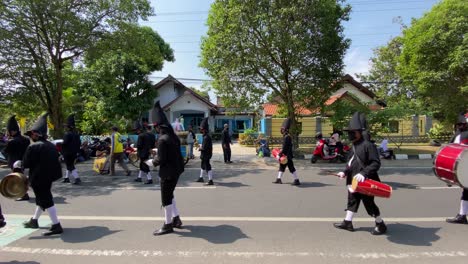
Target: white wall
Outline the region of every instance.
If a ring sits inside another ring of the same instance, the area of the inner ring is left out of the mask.
[[[345,83],[342,88],[341,88],[333,94],[333,95],[345,92],[346,91],[347,91],[361,100],[362,102],[367,103],[374,103],[375,105],[375,101],[372,98],[361,91],[356,87],[349,83]]]
[[[158,99],[160,102],[161,107],[163,107],[172,101],[176,98],[177,98],[177,92],[174,88],[174,84],[171,80],[171,82],[168,82],[158,89],[158,97],[155,98],[155,103]]]

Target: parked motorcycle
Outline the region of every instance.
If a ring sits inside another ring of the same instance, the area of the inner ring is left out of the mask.
[[[311,163],[316,163],[320,159],[325,160],[331,162],[338,162],[336,161],[346,162],[346,155],[349,150],[349,146],[343,145],[339,142],[335,145],[329,145],[328,140],[323,138],[322,133],[317,133],[316,137],[317,141],[316,147],[313,152],[311,159]]]

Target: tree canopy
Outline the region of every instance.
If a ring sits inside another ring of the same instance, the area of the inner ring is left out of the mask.
[[[297,135],[296,124],[296,109],[303,107],[314,108],[320,106],[335,88],[332,84],[342,77],[343,59],[345,52],[349,45],[349,40],[344,39],[342,22],[348,19],[349,7],[342,5],[343,1],[329,0],[317,1],[255,0],[215,0],[209,12],[207,36],[202,39],[202,52],[201,65],[214,80],[212,85],[227,106],[250,106],[254,103],[262,102],[270,93],[279,98],[287,109],[288,116],[292,119],[292,133]]]

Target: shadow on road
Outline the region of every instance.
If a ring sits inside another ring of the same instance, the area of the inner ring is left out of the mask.
[[[249,187],[251,185],[247,185],[240,182],[216,182],[215,185],[224,187],[233,188],[245,187]]]
[[[103,237],[108,236],[121,231],[122,230],[111,230],[107,227],[99,226],[85,226],[87,227],[73,228],[64,228],[64,233],[59,236],[52,236],[48,237],[40,236],[30,237],[29,239],[34,240],[51,239],[49,238],[56,239],[60,239],[66,243],[85,243],[95,241],[100,239]]]
[[[0,264],[40,264],[39,262],[33,261],[11,261],[7,262],[0,262]]]
[[[295,186],[298,188],[316,188],[321,187],[330,186],[330,184],[327,184],[319,182],[301,182],[301,185]]]
[[[188,237],[199,238],[204,239],[211,243],[216,244],[227,244],[232,243],[240,239],[249,238],[246,234],[243,233],[241,229],[235,226],[230,225],[208,226],[192,226],[184,226],[183,230],[187,230],[190,232],[182,231],[176,233],[183,237]]]
[[[436,234],[440,229],[440,228],[421,227],[413,225],[398,223],[393,224],[387,224],[388,230],[386,236],[389,241],[398,244],[412,246],[432,246],[432,243],[440,239],[441,237]],[[370,233],[375,227],[358,228],[357,231],[365,231]]]
[[[391,186],[393,190],[402,189],[417,189],[418,185],[414,184],[412,184],[396,182],[382,181],[382,182]]]

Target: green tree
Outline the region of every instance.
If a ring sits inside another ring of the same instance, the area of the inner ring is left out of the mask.
[[[433,7],[431,11],[425,14],[422,18],[412,21],[411,26],[404,30],[401,40],[403,48],[399,57],[397,72],[405,82],[410,82],[416,88],[415,92],[422,99],[429,109],[435,112],[435,117],[448,121],[452,123],[456,120],[458,113],[468,108],[468,27],[467,19],[468,13],[468,6],[465,1],[453,0],[444,0]]]
[[[337,87],[330,84],[342,77],[343,61],[344,54],[350,43],[344,38],[342,22],[348,19],[349,7],[342,5],[344,1],[328,0],[319,1],[253,0],[216,0],[212,5],[209,13],[207,36],[202,39],[202,52],[201,65],[214,80],[212,86],[227,105],[250,107],[261,102],[270,94],[279,97],[287,110],[287,116],[293,120],[291,131],[294,136],[298,136],[296,123],[297,111],[300,107],[313,108],[318,107]]]
[[[64,82],[63,70],[66,63],[79,61],[84,52],[97,41],[107,32],[114,31],[121,22],[137,22],[140,18],[144,19],[153,12],[148,0],[39,0],[33,1],[11,0],[5,0],[0,3],[0,73],[0,79],[5,80],[0,85],[6,95],[23,92],[33,94],[40,103],[42,109],[48,111],[54,127],[61,128],[63,121],[62,110]],[[54,134],[61,134],[62,130],[56,130]]]
[[[154,71],[158,71],[162,69],[164,61],[174,61],[173,51],[158,34],[148,27],[142,27],[132,24],[120,25],[120,29],[106,36],[87,52],[85,58],[86,68],[82,69],[84,79],[81,90],[84,98],[94,96],[104,103],[102,110],[108,120],[118,120],[122,118],[134,120],[146,109],[151,109],[153,101],[157,94],[148,78],[149,74]]]

